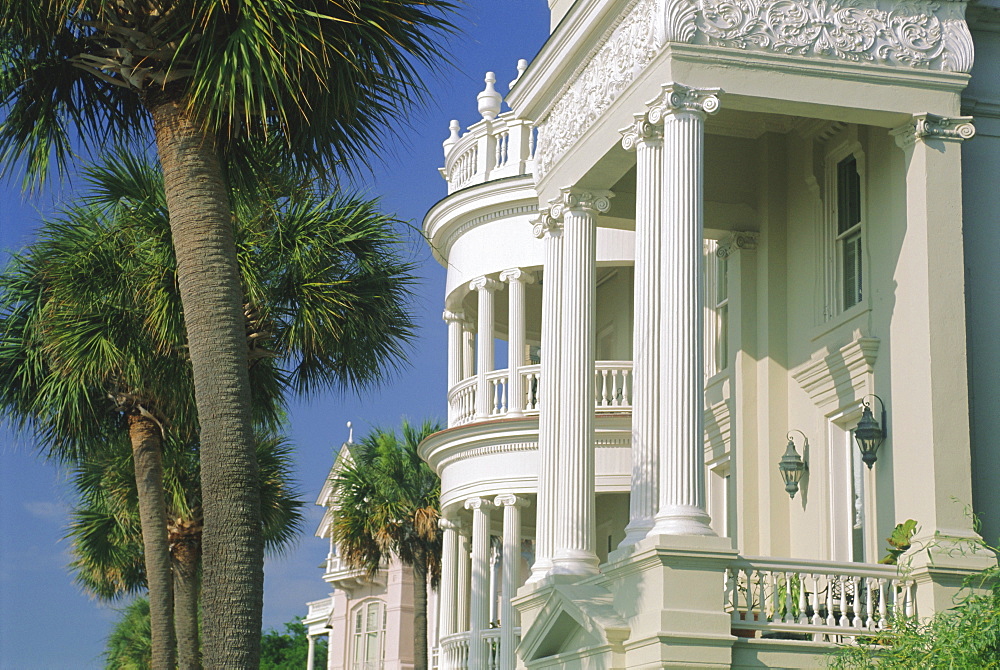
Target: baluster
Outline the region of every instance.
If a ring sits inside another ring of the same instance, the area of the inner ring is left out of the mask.
[[[734,622],[738,620],[738,578],[737,580],[738,571],[731,568],[727,568],[725,605],[731,607],[731,618]]]
[[[773,572],[769,571],[765,572],[758,571],[759,600],[760,606],[760,615],[759,620],[763,622],[769,621],[768,610],[773,610],[773,601],[768,603],[767,590],[768,582],[773,582],[774,576]],[[773,584],[771,584],[771,589],[773,594]]]
[[[496,137],[495,158],[494,164],[494,168],[498,168],[502,167],[503,163],[502,157],[503,153],[503,137],[502,133],[498,133]]]
[[[836,625],[836,620],[834,614],[834,604],[833,587],[834,581],[832,575],[825,575],[827,595],[826,602],[827,612],[826,623],[828,626],[832,626]]]
[[[864,626],[867,630],[874,630],[874,609],[875,605],[874,601],[876,596],[873,595],[876,580],[872,578],[864,578],[864,591],[866,598],[866,614]]]
[[[904,585],[904,616],[911,619],[914,615],[914,611],[913,609],[914,601],[913,593],[915,586],[913,583],[906,582]]]
[[[611,373],[612,379],[611,400],[611,404],[615,406],[621,406],[619,383],[619,378],[620,370],[612,370]]]
[[[845,580],[845,576],[841,575],[836,575],[840,588],[840,597],[839,601],[840,611],[839,625],[845,627],[849,625],[849,620],[847,616],[847,586]]]
[[[798,579],[799,590],[798,599],[798,612],[797,623],[802,624],[807,624],[807,616],[806,612],[807,608],[807,600],[806,577],[806,573],[800,573],[797,575]]]
[[[501,383],[502,389],[502,393],[501,400],[502,406],[501,413],[505,414],[508,410],[508,400],[507,396],[509,387],[507,378],[505,377]]]
[[[604,369],[599,371],[600,375],[600,382],[601,386],[598,395],[599,399],[598,406],[609,406],[607,379],[608,370]]]
[[[887,592],[886,588],[887,584],[887,580],[881,577],[878,581],[879,594],[878,613],[879,614],[878,629],[883,631],[887,626],[887,617],[888,611],[887,596]]]
[[[625,368],[622,372],[622,380],[623,402],[624,406],[631,407],[631,386],[629,382],[629,378],[630,370]]]
[[[863,621],[861,616],[862,610],[862,603],[861,599],[862,593],[861,584],[862,586],[861,578],[857,576],[852,578],[852,585],[854,602],[852,607],[853,615],[852,625],[857,628],[862,627]]]
[[[783,601],[781,605],[783,608],[783,615],[781,619],[783,623],[792,623],[792,585],[790,573],[783,571],[782,576],[784,580],[785,590]]]
[[[812,618],[812,624],[817,626],[823,623],[822,619],[819,614],[820,610],[819,595],[820,588],[819,587],[820,582],[818,574],[812,573],[812,590],[811,597],[813,613]]]

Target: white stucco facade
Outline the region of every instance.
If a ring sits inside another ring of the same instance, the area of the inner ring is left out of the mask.
[[[1000,5],[994,3],[777,0],[550,0],[553,33],[501,102],[490,75],[479,99],[482,118],[464,132],[454,121],[443,151],[447,195],[428,212],[423,226],[435,255],[448,270],[443,303],[449,350],[448,428],[424,441],[420,453],[441,476],[444,544],[437,659],[441,668],[816,667],[838,644],[886,626],[894,611],[923,617],[950,606],[960,578],[995,560],[979,548],[969,508],[980,516],[986,537],[1000,536],[1000,507],[990,494],[1000,470],[997,367],[998,203],[991,184],[1000,167]],[[920,524],[904,571],[878,564],[893,526],[910,518]],[[867,404],[887,435],[867,468],[852,434]],[[777,466],[791,439],[807,467],[792,498]]]

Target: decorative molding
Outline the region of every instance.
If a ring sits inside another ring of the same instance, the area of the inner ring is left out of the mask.
[[[514,494],[503,494],[496,496],[493,502],[496,507],[504,507],[509,506],[524,507],[528,506],[529,502],[527,499],[518,496]]]
[[[500,273],[499,278],[501,282],[519,282],[523,284],[529,284],[535,281],[534,275],[520,268],[512,268],[503,271]]]
[[[496,280],[485,276],[482,276],[472,279],[469,283],[470,290],[483,291],[496,291],[501,288],[502,284]]]
[[[536,179],[543,176],[551,165],[604,113],[623,91],[652,60],[658,51],[656,40],[654,21],[658,0],[636,0],[625,7],[618,20],[606,33],[595,49],[583,61],[583,65],[571,76],[567,85],[556,97],[553,105],[539,117],[535,164]]]
[[[759,233],[750,231],[734,231],[724,239],[719,241],[716,252],[717,257],[724,259],[732,255],[737,251],[742,250],[756,250],[759,243]]]
[[[561,220],[553,217],[549,208],[539,209],[539,216],[532,221],[533,227],[533,236],[539,239],[543,239],[546,235],[553,236],[561,236],[563,228]]]
[[[478,216],[462,224],[449,234],[445,242],[444,249],[445,256],[449,255],[451,250],[458,238],[473,229],[499,219],[507,218],[519,215],[536,213],[538,209],[537,205],[533,204],[506,208]]]
[[[493,506],[493,502],[485,497],[476,496],[468,499],[464,502],[464,509],[490,511]]]
[[[438,472],[442,472],[445,468],[454,463],[472,458],[476,458],[504,453],[509,453],[527,451],[536,451],[538,448],[537,442],[533,442],[508,443],[468,449],[459,452],[453,455],[442,458],[437,468]]]
[[[626,151],[632,151],[636,149],[640,142],[647,144],[654,142],[661,142],[663,137],[662,127],[649,122],[645,113],[634,114],[634,120],[633,124],[619,131],[622,135],[621,146]]]
[[[442,317],[445,322],[448,323],[456,322],[457,323],[464,323],[466,322],[464,313],[460,312],[453,312],[448,310],[444,310]]]
[[[717,112],[720,106],[719,95],[722,89],[714,88],[699,89],[672,82],[662,85],[660,95],[646,103],[649,108],[646,115],[649,122],[658,125],[668,116],[681,115],[696,115],[702,118]]]
[[[550,201],[549,215],[556,220],[562,220],[566,211],[588,211],[594,214],[607,212],[610,208],[610,200],[615,195],[609,191],[589,191],[578,189],[574,187],[563,187],[560,191],[560,196]]]
[[[856,403],[865,395],[871,392],[873,368],[880,344],[879,338],[861,337],[847,345],[823,357],[814,358],[792,370],[791,375],[806,392],[817,406],[829,413],[846,408]]]
[[[631,438],[625,437],[627,438],[596,438],[594,441],[595,448],[616,448],[629,447],[631,444]]]
[[[904,149],[914,144],[917,140],[936,139],[951,141],[962,141],[970,139],[975,136],[976,130],[971,116],[953,117],[947,117],[926,113],[915,115],[911,121],[898,128],[894,129],[890,134],[895,138],[897,145]]]
[[[666,4],[685,5],[684,11],[675,8],[669,18],[681,24],[662,28],[664,33],[688,38],[671,41],[706,44],[755,51],[767,51],[800,56],[815,56],[855,62],[956,72],[970,72],[973,62],[973,42],[965,17],[966,2],[938,2],[927,0],[763,0],[666,0]]]

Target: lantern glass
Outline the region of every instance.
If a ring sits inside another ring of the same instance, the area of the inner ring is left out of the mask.
[[[797,452],[793,439],[789,439],[785,452],[779,462],[779,470],[785,484],[785,489],[789,494],[792,499],[799,490],[799,484],[805,469],[805,464]]]
[[[862,417],[854,431],[855,438],[858,444],[863,461],[870,470],[877,459],[876,453],[885,436],[883,429],[874,418],[870,405],[866,403],[863,409]]]

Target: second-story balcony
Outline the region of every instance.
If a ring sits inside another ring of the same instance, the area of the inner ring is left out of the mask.
[[[449,427],[498,418],[538,415],[540,397],[544,391],[540,365],[520,366],[514,373],[509,369],[494,370],[483,375],[481,380],[478,376],[469,377],[449,390]],[[630,412],[632,404],[632,361],[598,361],[595,366],[594,379],[595,412]],[[482,406],[476,402],[481,394],[485,394],[487,402]],[[520,383],[516,384],[512,374],[518,374]],[[511,390],[519,387],[519,391],[512,394]]]

